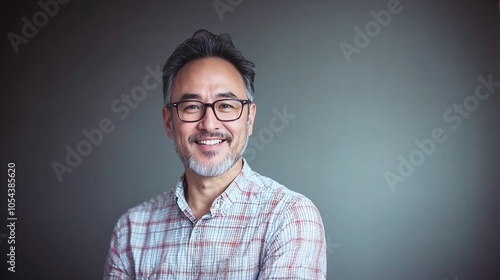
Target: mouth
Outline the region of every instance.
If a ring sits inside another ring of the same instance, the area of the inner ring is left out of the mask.
[[[226,139],[202,139],[194,141],[194,142],[199,145],[210,146],[214,146],[222,143],[226,141]]]

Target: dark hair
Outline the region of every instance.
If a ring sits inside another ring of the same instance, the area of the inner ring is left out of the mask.
[[[236,49],[229,34],[225,33],[220,35],[216,35],[206,30],[200,29],[194,33],[192,37],[186,40],[178,46],[167,60],[163,68],[163,96],[165,104],[171,102],[171,92],[175,78],[180,69],[188,62],[207,57],[216,57],[224,59],[234,65],[241,75],[244,82],[248,100],[253,101],[254,88],[255,64],[244,58],[240,51]]]

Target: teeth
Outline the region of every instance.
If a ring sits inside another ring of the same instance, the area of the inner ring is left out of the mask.
[[[222,140],[200,140],[199,143],[205,145],[214,145],[218,144],[222,142]]]

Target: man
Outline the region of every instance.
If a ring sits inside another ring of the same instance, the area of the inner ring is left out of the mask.
[[[199,30],[189,39],[177,47],[163,68],[164,98],[163,118],[168,137],[172,138],[185,170],[174,189],[131,209],[120,218],[114,230],[109,253],[105,266],[104,279],[326,279],[326,245],[322,220],[317,209],[309,199],[252,170],[242,156],[252,131],[257,107],[253,101],[254,64],[244,58],[235,47],[227,34],[216,35],[204,30]]]

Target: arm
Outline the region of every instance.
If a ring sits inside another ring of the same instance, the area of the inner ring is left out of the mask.
[[[130,253],[127,244],[127,240],[122,237],[128,235],[123,231],[128,231],[128,228],[120,226],[121,218],[114,230],[111,240],[110,248],[105,262],[103,278],[105,280],[121,280],[134,279],[132,272],[131,264],[128,257]]]
[[[309,199],[302,197],[281,214],[276,224],[277,229],[269,241],[263,257],[259,279],[326,279],[326,244],[323,224],[319,211]]]

